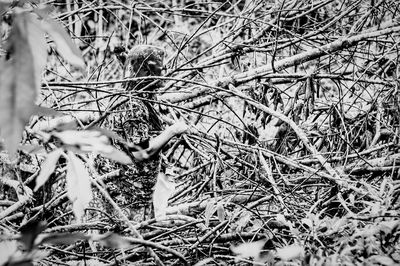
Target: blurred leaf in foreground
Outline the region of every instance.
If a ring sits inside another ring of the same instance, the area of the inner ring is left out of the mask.
[[[35,110],[35,101],[39,90],[41,73],[44,67],[46,55],[45,39],[44,32],[36,25],[37,19],[27,12],[16,15],[7,45],[7,49],[11,56],[9,60],[0,59],[0,124],[1,134],[5,141],[5,147],[11,155],[15,153],[24,128]]]
[[[42,27],[51,37],[55,43],[57,48],[58,53],[67,61],[71,64],[83,68],[85,65],[84,60],[83,60],[80,52],[67,33],[64,28],[54,21],[49,18],[43,20]]]

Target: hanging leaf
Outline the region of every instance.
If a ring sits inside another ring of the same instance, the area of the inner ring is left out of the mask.
[[[80,52],[67,33],[59,24],[52,20],[48,18],[49,19],[43,20],[42,27],[50,36],[55,43],[57,48],[58,53],[67,61],[71,64],[75,66],[83,68],[85,64]]]
[[[27,34],[36,27],[32,25],[28,26],[31,21],[26,13],[16,15],[10,35],[8,46],[8,50],[11,55],[11,59],[7,61],[0,61],[0,130],[1,135],[5,141],[5,146],[9,153],[14,155],[17,149],[18,144],[20,141],[23,130],[34,110],[34,105],[37,95],[37,74],[42,71],[34,68],[40,64],[35,62],[30,43],[32,40],[32,34]],[[38,39],[40,43],[40,35]]]
[[[35,84],[34,88],[36,89],[37,93],[39,93],[41,88],[41,79],[42,73],[46,65],[47,57],[47,45],[45,37],[45,32],[41,29],[38,18],[32,14],[27,13],[26,16],[26,21],[27,37],[29,44],[29,46],[32,52],[33,61],[34,69],[34,80]],[[37,109],[37,107],[35,104],[34,108]]]
[[[236,246],[231,247],[231,250],[241,258],[252,258],[256,261],[260,259],[261,253],[265,243],[266,243],[266,239],[248,243],[243,243]]]
[[[66,181],[67,189],[67,195],[73,205],[73,211],[77,219],[80,220],[84,214],[84,210],[88,205],[92,198],[91,184],[89,175],[82,161],[77,158],[72,152],[67,152],[68,158]]]
[[[35,191],[36,191],[47,181],[50,176],[54,171],[57,163],[62,153],[62,150],[58,149],[57,149],[48,154],[48,155],[44,162],[42,164],[40,173],[36,179],[36,184],[34,190]]]
[[[155,215],[156,219],[164,219],[166,216],[166,210],[168,206],[168,200],[175,190],[175,186],[174,182],[169,181],[167,176],[163,173],[159,173],[157,178],[157,182],[155,186],[155,190],[153,194],[153,203]]]
[[[290,245],[292,246],[287,246],[283,248],[277,249],[277,251],[276,256],[282,260],[286,261],[289,260],[296,259],[300,258],[304,256],[304,248],[300,246],[296,245]]]

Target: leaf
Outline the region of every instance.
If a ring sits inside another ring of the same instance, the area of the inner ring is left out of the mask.
[[[20,150],[26,153],[33,154],[45,154],[46,152],[45,148],[41,145],[37,144],[22,144],[18,146],[18,150]]]
[[[68,159],[66,180],[67,190],[67,195],[72,203],[73,207],[73,211],[77,219],[80,220],[84,214],[84,210],[88,205],[92,198],[91,184],[89,175],[82,161],[77,158],[72,152],[67,152]]]
[[[35,105],[34,108],[35,109],[34,112],[36,115],[46,116],[53,117],[61,116],[62,114],[62,113],[55,110],[51,108],[44,107]]]
[[[43,20],[42,27],[51,37],[56,44],[57,50],[62,57],[71,64],[79,67],[83,68],[85,65],[80,52],[67,33],[60,25],[48,17],[47,19]]]
[[[66,233],[50,234],[45,236],[41,239],[40,244],[46,244],[65,245],[69,245],[74,244],[78,241],[91,239],[90,238],[90,237],[82,233],[78,232],[75,232],[71,233]]]
[[[56,149],[47,155],[47,157],[41,166],[41,170],[40,173],[36,179],[36,184],[34,190],[35,191],[36,191],[47,181],[50,176],[54,171],[57,163],[62,153],[62,150],[58,149]]]
[[[42,231],[46,229],[47,224],[43,221],[35,221],[28,223],[21,227],[20,232],[21,232],[21,236],[20,240],[30,252],[34,246],[34,243],[36,238]]]
[[[106,152],[108,153],[102,152],[100,152],[101,155],[109,159],[113,160],[122,164],[132,164],[133,162],[129,156],[125,153],[113,147],[112,148],[111,152]]]
[[[241,258],[254,258],[255,260],[259,260],[261,253],[262,250],[267,240],[263,239],[258,241],[248,243],[244,243],[240,244],[237,247],[233,246],[232,245],[231,250]]]
[[[209,222],[211,217],[214,213],[216,209],[215,202],[215,200],[210,200],[209,202],[208,200],[205,210],[205,226],[208,227],[209,227]]]
[[[244,227],[248,224],[251,219],[251,213],[249,211],[245,210],[240,216],[240,217],[236,223],[236,232],[242,232]]]
[[[263,222],[263,221],[259,219],[256,219],[252,221],[252,227],[250,228],[250,232],[258,231],[263,228],[264,223]]]
[[[82,131],[72,130],[63,130],[65,131],[58,132],[54,132],[53,135],[59,139],[62,143],[66,145],[77,146],[88,146],[95,141],[93,139],[100,137],[100,133],[96,131],[92,131],[86,130]]]
[[[168,204],[168,200],[175,190],[175,186],[174,182],[169,181],[167,176],[163,173],[159,173],[157,178],[157,182],[155,186],[155,190],[153,194],[153,203],[155,215],[156,219],[164,219],[166,216],[166,211]]]
[[[104,131],[90,130],[79,131],[75,130],[65,130],[61,132],[54,132],[53,136],[57,137],[66,147],[68,149],[74,148],[72,150],[77,148],[84,152],[95,152],[100,154],[105,157],[113,160],[123,164],[131,164],[133,163],[130,157],[125,153],[115,148],[111,143],[108,137],[102,133]]]
[[[102,135],[104,135],[112,139],[116,140],[124,142],[123,141],[125,140],[120,136],[118,135],[114,132],[110,130],[95,126],[93,126],[87,129],[88,130],[97,131],[102,133]]]
[[[280,258],[282,260],[288,260],[297,259],[303,257],[304,253],[304,248],[300,246],[296,245],[290,245],[292,246],[288,246],[278,249],[277,250],[276,256]]]
[[[17,241],[0,241],[0,248],[1,252],[0,261],[0,265],[7,265],[6,262],[8,262],[11,256],[17,253]]]
[[[378,263],[386,266],[387,264],[387,266],[392,265],[396,265],[394,261],[389,257],[388,256],[374,255],[369,258],[369,260],[371,260],[376,263]]]
[[[34,105],[37,95],[37,81],[36,76],[39,71],[34,69],[38,65],[34,61],[34,57],[30,45],[30,38],[28,34],[32,27],[26,25],[30,23],[26,12],[16,15],[10,35],[8,46],[11,55],[11,59],[7,61],[0,61],[0,128],[0,132],[5,141],[5,147],[11,155],[15,154],[19,142],[24,128],[34,111]]]
[[[109,234],[108,234],[103,238],[99,239],[99,243],[106,247],[115,248],[127,248],[131,246],[130,242],[123,237],[117,234],[113,233]]]
[[[307,218],[302,218],[301,220],[302,224],[307,226],[309,230],[310,229],[313,227],[313,221],[312,223],[311,219]]]
[[[218,203],[216,208],[217,212],[217,215],[220,222],[223,222],[225,219],[226,214],[225,213],[224,207],[222,203]]]
[[[31,14],[27,14],[26,18],[27,22],[26,26],[27,28],[27,37],[29,44],[30,48],[32,52],[34,67],[34,79],[35,84],[34,88],[36,89],[37,93],[39,93],[41,88],[41,76],[44,69],[46,65],[47,57],[47,45],[44,32],[41,28],[37,17]],[[34,108],[37,109],[37,105],[34,105]],[[34,111],[36,114],[37,110]]]
[[[387,235],[391,233],[400,226],[400,221],[398,220],[393,220],[391,221],[384,221],[380,222],[379,226],[379,230],[383,232]]]
[[[1,1],[0,4],[0,20],[2,20],[2,17],[7,10],[8,8],[11,3],[9,3]],[[0,36],[2,32],[1,31],[1,27],[0,30]],[[1,48],[1,43],[0,46]]]

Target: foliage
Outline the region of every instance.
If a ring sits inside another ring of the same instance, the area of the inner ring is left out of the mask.
[[[200,1],[78,1],[0,1],[0,134],[3,139],[0,157],[0,216],[1,240],[0,265],[60,264],[79,265],[83,264],[188,265],[391,265],[400,264],[399,233],[399,195],[398,135],[400,111],[399,104],[399,2],[394,0],[320,1]],[[119,101],[133,98],[147,101],[159,111],[165,124],[183,120],[192,127],[190,132],[174,139],[163,155],[169,164],[165,173],[160,174],[153,196],[156,215],[154,219],[128,219],[109,189],[111,182],[122,182],[123,166],[131,164],[133,159],[119,146],[125,146],[142,158],[142,149],[112,132],[112,124],[102,123],[114,111]],[[147,78],[122,79],[123,70],[117,58],[121,56],[120,47],[131,48],[139,44],[151,44],[162,48],[166,55],[164,74],[156,79],[163,84],[155,100],[143,99],[143,91],[121,91],[122,84]],[[114,212],[90,206],[91,199],[101,198],[110,200]]]

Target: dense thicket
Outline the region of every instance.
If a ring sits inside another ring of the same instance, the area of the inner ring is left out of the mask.
[[[54,8],[50,16],[64,26],[83,55],[86,66],[83,70],[71,66],[55,50],[53,43],[49,41],[47,66],[42,81],[39,104],[64,113],[62,118],[32,118],[24,134],[22,143],[38,143],[49,153],[54,147],[42,132],[52,135],[67,130],[51,123],[78,121],[78,129],[87,129],[88,124],[102,126],[101,122],[112,110],[110,99],[142,98],[139,91],[121,91],[122,69],[114,51],[119,46],[130,48],[140,44],[160,46],[166,53],[164,75],[158,78],[162,85],[151,104],[162,114],[165,124],[182,119],[191,126],[191,131],[174,141],[163,153],[169,164],[176,188],[168,203],[167,218],[163,220],[128,221],[117,215],[93,222],[75,221],[64,190],[48,197],[45,190],[39,190],[30,197],[16,197],[24,192],[12,190],[8,174],[33,189],[44,156],[20,152],[18,164],[13,164],[3,151],[2,156],[2,179],[0,225],[7,239],[15,238],[27,222],[46,219],[48,224],[44,233],[74,232],[71,243],[61,246],[55,244],[39,245],[38,249],[47,251],[46,258],[37,264],[82,263],[117,265],[152,265],[157,261],[166,265],[248,265],[393,265],[400,262],[399,235],[399,201],[400,191],[399,170],[399,58],[400,6],[397,0],[317,1],[286,0],[276,1],[194,1],[180,0],[131,2],[127,1],[66,1],[47,1],[47,6]],[[109,179],[116,183],[119,170],[112,161],[90,155],[81,155],[90,175],[100,186],[91,185],[96,197],[99,187]],[[66,174],[65,162],[60,160],[48,182],[63,182]],[[93,235],[107,230],[126,237],[100,241],[107,247],[100,246]],[[6,12],[2,22],[3,42],[7,39],[10,23]]]

